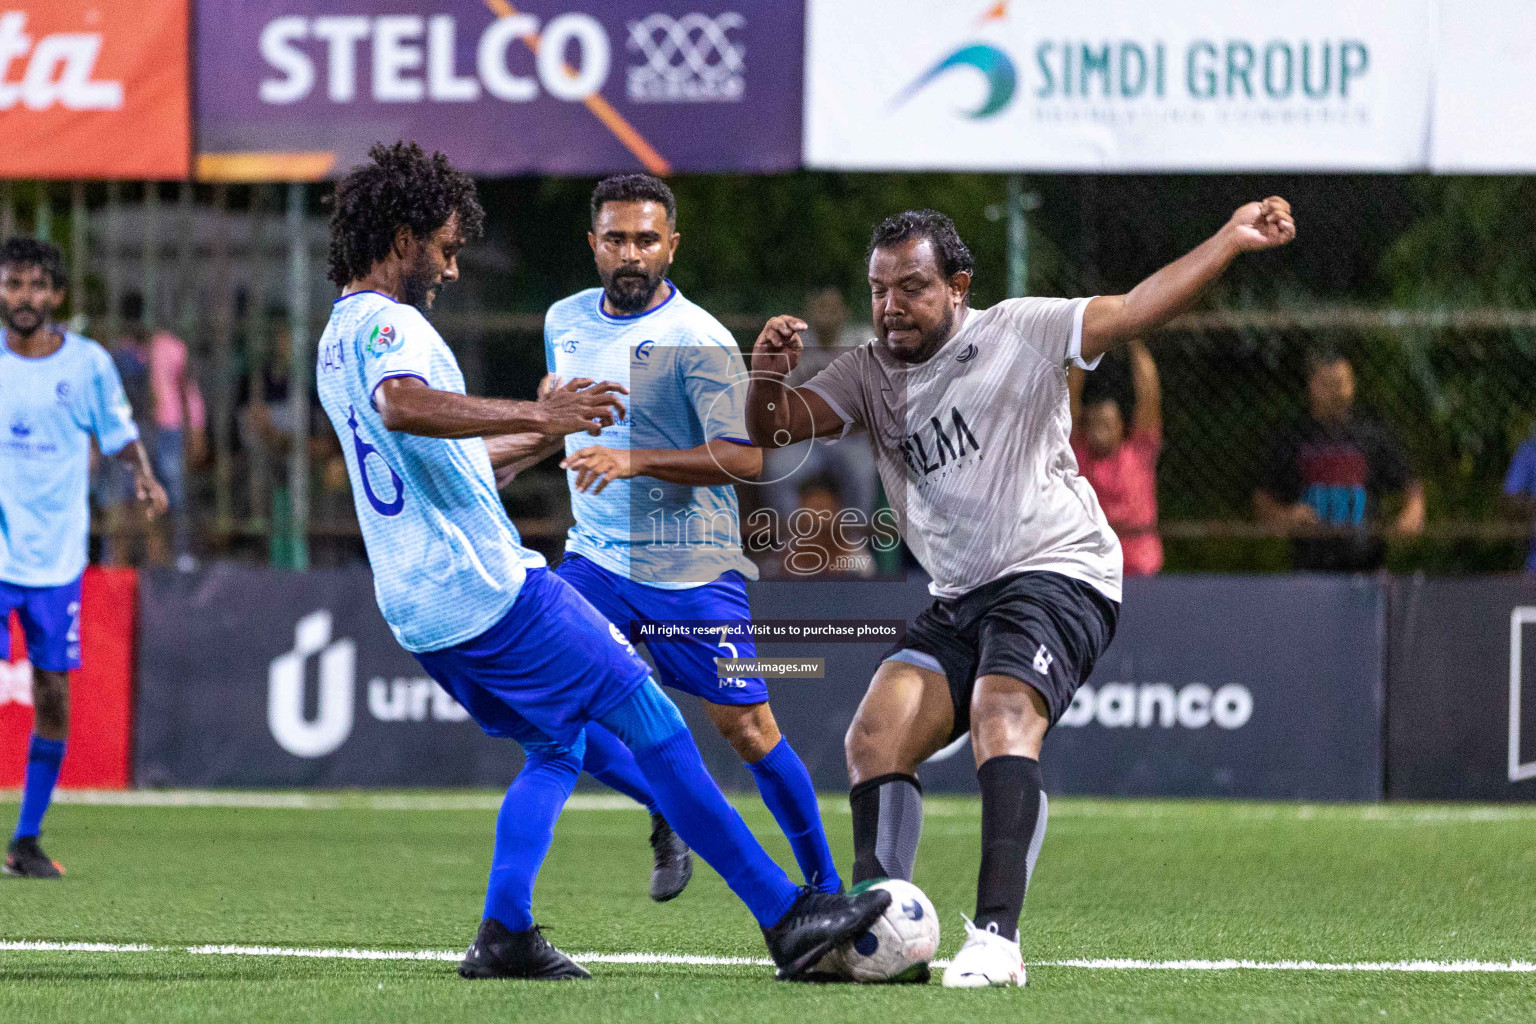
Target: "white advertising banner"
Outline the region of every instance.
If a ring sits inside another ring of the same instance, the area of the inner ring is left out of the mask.
[[[1479,0],[1474,4],[1459,4],[1446,0],[1441,7],[1431,168],[1442,173],[1503,173],[1536,171],[1536,3],[1531,0]]]
[[[1156,4],[1112,0],[809,0],[807,33],[806,162],[818,168],[1084,171],[1199,170],[1407,170],[1427,167],[1438,14],[1436,0],[1272,0],[1242,3],[1219,0],[1165,0]]]

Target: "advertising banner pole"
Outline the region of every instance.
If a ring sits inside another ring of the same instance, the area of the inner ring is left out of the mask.
[[[309,465],[307,444],[310,415],[308,314],[309,310],[309,276],[307,242],[304,236],[305,185],[295,182],[288,185],[287,219],[289,255],[290,378],[291,426],[293,433],[288,467],[290,502],[290,568],[300,572],[308,569],[307,533],[309,517]]]
[[[1021,297],[1029,295],[1028,260],[1028,214],[1041,206],[1041,198],[1036,192],[1023,193],[1023,180],[1021,175],[1013,174],[1007,178],[1008,280],[1009,297]]]
[[[71,306],[71,323],[77,332],[85,332],[88,326],[86,314],[86,279],[88,259],[87,224],[87,208],[84,182],[77,180],[71,183],[70,273],[69,294]]]
[[[36,183],[37,199],[34,217],[34,235],[40,239],[51,242],[52,234],[52,206],[47,182],[40,181]]]

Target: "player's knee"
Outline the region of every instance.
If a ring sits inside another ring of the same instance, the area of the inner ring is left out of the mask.
[[[524,747],[525,758],[524,773],[536,773],[570,778],[573,782],[579,775],[583,764],[583,751],[579,748],[566,745],[548,744],[530,744]]]
[[[67,732],[69,713],[67,674],[39,670],[34,672],[33,699],[36,731],[52,738],[58,737]]]
[[[775,722],[766,705],[757,705],[752,712],[737,715],[716,723],[722,735],[745,762],[753,763],[765,756],[777,745],[780,735]]]
[[[979,685],[973,694],[970,708],[972,744],[978,761],[1004,754],[1037,757],[1050,723],[1048,710],[1041,696],[1025,684],[1017,684],[1005,690]]]
[[[858,777],[878,768],[882,756],[888,756],[893,746],[885,732],[874,720],[872,716],[866,716],[862,707],[845,734],[845,755],[850,775],[857,781]]]

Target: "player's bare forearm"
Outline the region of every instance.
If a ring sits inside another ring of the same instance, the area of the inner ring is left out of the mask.
[[[143,507],[146,518],[152,520],[168,510],[168,496],[154,474],[147,452],[141,441],[135,439],[119,450],[116,457],[130,467],[134,475],[136,498]]]
[[[563,449],[564,445],[563,437],[546,435],[533,432],[520,433],[485,437],[485,441],[492,467],[498,471],[515,467],[518,472],[529,467]]]
[[[614,395],[628,391],[620,385],[579,380],[571,382],[536,402],[484,398],[437,390],[415,377],[398,377],[384,380],[375,392],[374,401],[387,430],[423,436],[450,439],[526,433],[555,436],[584,431],[595,433],[626,412],[623,403]]]
[[[803,422],[797,424],[793,414],[799,403],[789,394],[793,389],[786,387],[783,378],[771,373],[754,373],[749,385],[745,413],[745,418],[750,440],[761,448],[778,448],[809,438],[813,431],[808,417],[802,417]]]
[[[1221,229],[1190,252],[1157,271],[1124,295],[1095,297],[1083,312],[1082,357],[1091,362],[1115,345],[1154,332],[1191,307],[1205,289],[1218,278],[1239,254],[1284,245],[1295,237],[1295,226],[1288,203],[1277,196],[1241,207]]]
[[[812,391],[787,387],[785,378],[798,364],[803,345],[800,333],[808,327],[804,321],[792,316],[782,315],[770,319],[760,333],[751,354],[751,378],[748,391],[745,418],[750,440],[759,448],[781,448],[813,437],[839,433],[843,427],[842,421],[821,396]]]
[[[762,449],[718,439],[701,446],[686,450],[636,450],[631,452],[635,475],[651,477],[669,482],[698,486],[715,486],[743,480],[755,480],[762,474]]]

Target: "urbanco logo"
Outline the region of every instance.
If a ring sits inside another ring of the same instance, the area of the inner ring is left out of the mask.
[[[333,618],[330,611],[322,609],[300,619],[294,630],[294,648],[271,661],[268,674],[268,724],[273,737],[284,750],[298,757],[317,758],[333,752],[345,742],[353,729],[356,656],[356,644],[350,639],[332,640]],[[319,660],[318,711],[313,721],[304,716],[305,667],[309,658],[317,656]]]

